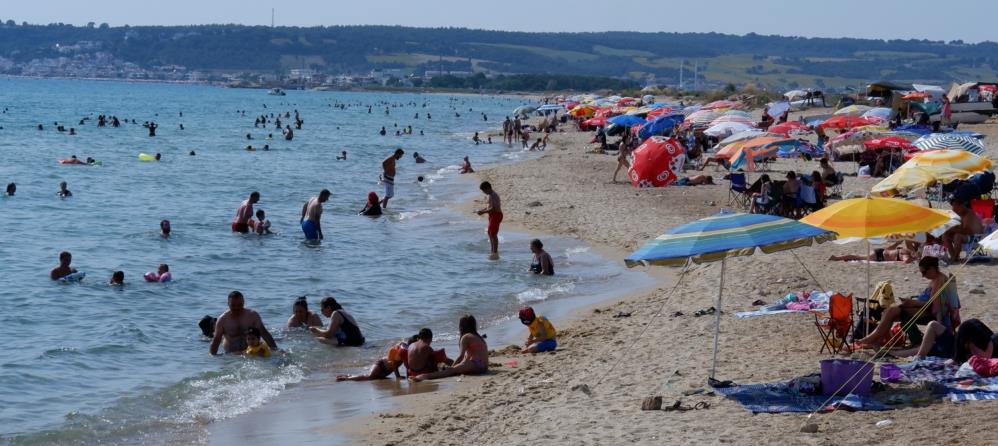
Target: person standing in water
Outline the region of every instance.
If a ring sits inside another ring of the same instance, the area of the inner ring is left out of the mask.
[[[214,327],[214,331],[209,348],[209,353],[217,356],[219,347],[223,346],[226,353],[243,352],[247,347],[245,336],[247,329],[252,328],[259,330],[261,338],[268,344],[271,349],[276,349],[277,345],[270,333],[266,329],[259,314],[254,310],[245,308],[245,302],[243,294],[238,291],[231,291],[228,296],[228,310],[218,317]]]
[[[326,189],[323,189],[318,196],[310,198],[303,207],[300,222],[307,241],[313,241],[322,240],[323,236],[321,226],[322,203],[326,202],[332,193]]]
[[[490,259],[494,260],[498,259],[498,234],[500,223],[502,222],[503,216],[501,209],[501,203],[499,195],[493,190],[491,184],[487,181],[481,183],[480,189],[487,197],[487,203],[486,207],[476,212],[479,215],[488,214],[488,221],[487,232],[490,243]]]
[[[309,327],[309,331],[318,337],[319,342],[331,344],[338,346],[350,346],[355,347],[363,345],[365,340],[353,316],[346,312],[340,304],[332,297],[326,297],[321,300],[320,305],[322,314],[331,319],[328,328],[324,329],[317,327]]]
[[[71,267],[72,256],[70,252],[64,251],[59,253],[59,266],[51,270],[50,275],[51,280],[57,280],[69,275],[76,273],[76,269]]]
[[[250,194],[248,199],[243,201],[237,210],[231,225],[232,232],[236,232],[245,234],[249,232],[249,220],[253,217],[254,213],[253,205],[259,201],[260,196],[259,192],[255,191]]]
[[[404,153],[403,149],[397,148],[393,154],[389,156],[383,161],[382,166],[383,168],[382,181],[385,187],[385,193],[380,205],[383,209],[387,209],[388,202],[394,195],[394,180],[396,173],[396,161],[401,159],[403,157]]]

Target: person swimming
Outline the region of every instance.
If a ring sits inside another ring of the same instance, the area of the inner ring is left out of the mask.
[[[414,152],[413,156],[414,156],[415,163],[419,164],[420,163],[426,163],[426,159],[419,155],[418,152]]]
[[[347,150],[346,152],[345,150],[341,152],[341,155],[337,156],[336,159],[339,160],[346,160],[347,158]]]
[[[116,286],[124,286],[125,275],[123,271],[118,270],[113,272],[111,277],[109,281],[109,285]]]
[[[70,275],[77,273],[76,269],[71,267],[72,255],[69,251],[64,251],[59,253],[59,266],[51,270],[50,275],[51,280],[57,280]]]
[[[378,195],[374,191],[370,191],[368,195],[368,201],[365,207],[360,213],[360,215],[371,216],[379,216],[383,214],[382,208],[381,208]]]
[[[60,190],[56,194],[61,198],[67,198],[72,196],[72,192],[68,190],[67,186],[67,182],[63,181],[59,183]]]
[[[148,272],[143,275],[144,279],[148,282],[153,282],[164,283],[172,281],[172,275],[169,270],[169,266],[166,264],[160,264],[156,272]]]
[[[164,238],[168,238],[171,232],[171,224],[169,220],[164,219],[160,221],[161,236]]]
[[[299,296],[293,304],[293,313],[287,323],[287,328],[299,328],[320,327],[322,326],[322,321],[318,314],[308,311],[307,296]]]
[[[7,184],[6,188],[6,192],[5,192],[7,196],[14,196],[16,192],[16,184],[13,182],[11,182]]]

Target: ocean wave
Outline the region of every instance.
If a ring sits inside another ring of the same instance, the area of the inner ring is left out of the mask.
[[[304,379],[305,373],[301,366],[295,364],[281,365],[274,371],[275,363],[271,361],[248,360],[231,374],[209,375],[185,381],[174,390],[175,395],[179,398],[177,410],[173,417],[176,422],[196,422],[204,424],[240,415],[260,406],[277,395],[289,385],[300,382]]]
[[[520,303],[527,303],[544,301],[556,296],[568,294],[570,292],[575,288],[575,284],[571,282],[565,282],[563,283],[557,283],[544,288],[531,288],[517,294],[517,298]]]

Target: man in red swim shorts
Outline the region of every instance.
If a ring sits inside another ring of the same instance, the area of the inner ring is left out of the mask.
[[[488,214],[488,225],[487,232],[490,242],[491,251],[489,258],[493,260],[498,259],[498,233],[500,224],[503,218],[501,207],[500,198],[494,190],[489,182],[481,182],[480,189],[487,197],[487,206],[476,213],[479,215]]]
[[[248,199],[243,201],[238,209],[232,221],[231,227],[233,232],[244,233],[244,234],[249,232],[249,224],[250,220],[254,215],[253,205],[259,201],[260,196],[259,192],[254,191],[250,195]]]

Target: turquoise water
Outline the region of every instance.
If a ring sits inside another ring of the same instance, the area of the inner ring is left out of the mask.
[[[491,96],[320,92],[290,92],[282,98],[259,91],[198,86],[0,79],[0,183],[17,182],[17,196],[0,199],[0,308],[0,332],[5,354],[0,357],[0,444],[187,442],[204,440],[204,425],[250,412],[316,372],[350,368],[380,355],[387,344],[428,325],[443,339],[452,338],[458,315],[471,312],[487,328],[505,319],[520,303],[611,294],[633,283],[634,277],[573,239],[545,238],[559,273],[555,278],[541,278],[523,273],[530,260],[527,234],[502,232],[502,261],[488,261],[484,222],[449,208],[459,201],[480,195],[473,180],[457,176],[457,164],[467,154],[476,166],[518,159],[528,155],[500,144],[474,146],[470,135],[497,126],[506,112],[523,103],[521,99]],[[249,360],[235,356],[211,357],[196,325],[202,315],[221,313],[233,288],[245,293],[248,307],[258,310],[283,351],[269,360]],[[356,317],[369,342],[364,349],[337,349],[314,342],[307,334],[283,329],[295,297],[306,294],[314,311],[321,296],[333,295]],[[370,190],[383,192],[377,183],[381,160],[399,146],[405,149],[389,214],[378,219],[356,216]],[[266,210],[277,236],[234,235],[228,226],[237,206],[254,189],[263,196],[256,208]],[[319,246],[305,245],[297,222],[302,203],[324,187],[334,192],[322,218],[326,240]],[[305,123],[292,142],[283,141],[276,130],[253,128],[255,116],[298,109]],[[74,253],[73,265],[88,275],[81,284],[56,284],[46,278],[62,249]],[[140,277],[161,263],[169,264],[175,281],[168,284],[147,284]],[[59,165],[56,160],[74,155],[101,160],[102,167]],[[96,116],[101,113],[129,120],[119,128],[97,128]],[[127,285],[121,290],[104,285],[112,271],[125,270]],[[174,234],[167,240],[158,236],[158,221],[171,219]],[[75,196],[62,200],[55,195],[60,181],[67,181]],[[139,162],[138,152],[163,153],[161,162]],[[160,123],[156,138],[148,138],[143,121]],[[394,137],[395,126],[413,126],[415,135]],[[76,137],[55,131],[54,121],[77,130]],[[269,152],[241,150],[247,144],[272,146]],[[414,150],[429,159],[427,164],[412,163]],[[348,150],[348,161],[334,159],[341,150]],[[378,136],[380,126],[388,127],[389,136]],[[274,141],[262,140],[269,132],[279,135]]]

